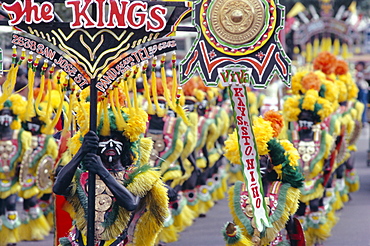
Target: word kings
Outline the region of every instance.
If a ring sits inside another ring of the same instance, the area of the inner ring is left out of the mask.
[[[160,32],[166,27],[166,19],[167,9],[160,5],[148,6],[148,2],[123,0],[65,0],[65,7],[72,9],[72,14],[73,20],[70,24],[70,29],[87,28],[127,28],[138,29],[145,28],[146,31]],[[52,3],[44,1],[40,4],[34,2],[34,0],[17,0],[11,4],[3,3],[2,6],[12,17],[9,21],[9,25],[14,26],[19,24],[23,21],[27,24],[38,24],[42,22],[48,23],[54,20],[54,7]],[[96,15],[92,16],[90,11],[94,6],[96,10]]]
[[[144,27],[147,32],[151,31],[158,32],[163,30],[166,25],[166,21],[165,17],[167,13],[167,9],[160,5],[155,5],[148,8],[148,3],[140,1],[118,0],[68,0],[64,2],[66,6],[72,8],[73,20],[70,24],[71,29],[82,28],[126,28],[139,29]],[[95,3],[97,15],[93,18],[87,9]]]

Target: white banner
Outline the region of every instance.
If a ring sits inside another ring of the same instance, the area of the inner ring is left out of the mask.
[[[224,72],[223,77],[220,72],[220,78],[223,84],[229,84],[230,96],[232,103],[238,136],[238,140],[240,151],[241,161],[243,168],[243,174],[253,210],[254,220],[257,228],[261,233],[265,227],[272,227],[271,223],[268,216],[268,212],[265,201],[263,187],[260,172],[259,156],[257,152],[257,145],[256,145],[249,113],[249,108],[246,85],[249,81],[244,80],[243,84],[232,81],[236,76],[224,76],[227,74],[248,74],[247,70],[237,72],[233,70],[232,72]],[[244,76],[242,77],[246,78],[249,76]],[[230,70],[230,68],[224,68]]]

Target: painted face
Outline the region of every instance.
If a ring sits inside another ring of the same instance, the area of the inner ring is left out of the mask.
[[[203,102],[198,103],[197,110],[198,114],[202,116],[204,116],[206,114],[207,106],[207,101],[205,100],[201,101]]]
[[[100,142],[99,143],[99,147],[98,152],[99,150],[98,156],[99,154],[101,158],[104,164],[105,163],[113,164],[115,163],[120,159],[123,149],[123,143],[119,141],[120,140],[113,138],[110,137],[106,138],[102,138]]]
[[[309,111],[302,111],[300,115],[299,116],[298,125],[299,123],[298,133],[299,131],[300,140],[306,141],[312,139],[313,135],[312,127],[315,125],[315,121],[313,113]]]
[[[27,121],[24,125],[24,128],[32,133],[32,135],[36,135],[41,133],[41,128],[43,124],[43,122],[37,117],[33,117],[31,121]]]
[[[11,110],[6,108],[6,109],[1,110],[0,113],[0,125],[3,126],[7,127],[10,126],[10,125],[14,119],[14,115]]]

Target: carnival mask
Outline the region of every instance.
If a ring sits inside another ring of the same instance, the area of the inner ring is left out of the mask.
[[[14,115],[10,109],[4,108],[4,109],[0,111],[0,125],[3,126],[7,127],[10,126],[10,125],[14,119]]]
[[[41,128],[44,123],[36,116],[37,117],[33,117],[31,121],[26,121],[23,125],[24,129],[31,132],[33,136],[41,133]]]
[[[298,129],[300,140],[305,141],[307,141],[312,140],[313,134],[312,127],[320,120],[315,119],[314,114],[310,111],[302,110],[302,111],[299,116],[298,124],[299,128]]]
[[[198,103],[197,107],[197,111],[200,116],[204,116],[206,113],[208,105],[207,107],[207,102],[208,101],[204,100],[203,101]]]

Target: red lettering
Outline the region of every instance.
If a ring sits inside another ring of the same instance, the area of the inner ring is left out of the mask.
[[[107,0],[95,0],[95,1],[97,4],[97,14],[96,27],[101,28],[105,27],[104,19],[105,13],[105,1]]]
[[[243,118],[242,116],[241,116],[236,116],[237,121],[237,125],[243,125],[243,121],[244,123]]]
[[[254,171],[250,171],[251,181],[252,182],[256,182],[255,177],[254,178],[255,171],[253,170]]]
[[[253,149],[252,146],[247,146],[245,150],[245,154],[248,156],[251,154]]]
[[[248,128],[246,126],[242,126],[241,128],[242,132],[242,135],[249,135],[248,132]]]
[[[261,198],[257,198],[256,201],[256,208],[260,208],[261,206]]]
[[[52,4],[48,2],[44,2],[39,5],[33,2],[35,0],[26,0],[24,5],[20,0],[18,0],[11,4],[2,3],[4,9],[12,15],[12,19],[8,22],[11,26],[20,24],[24,17],[26,25],[27,24],[45,22],[49,22],[53,20],[54,16],[53,11],[54,13],[54,8]]]
[[[70,23],[70,27],[73,29],[77,28],[81,28],[83,26],[86,28],[90,28],[95,27],[95,23],[87,11],[88,7],[90,6],[93,1],[94,0],[85,0],[80,2],[79,0],[67,0],[65,3],[66,7],[72,7],[73,9],[73,22]],[[82,22],[84,22],[84,25],[82,25]]]
[[[108,88],[111,82],[107,76],[103,76],[100,80],[101,85],[106,89]]]
[[[233,88],[234,90],[234,96],[237,97],[243,97],[245,96],[241,93],[243,88]]]
[[[167,13],[167,9],[162,7],[163,6],[154,6],[150,8],[149,13],[149,19],[147,24],[146,29],[147,32],[152,31],[157,32],[161,31],[165,28],[165,24],[166,22],[165,17]],[[157,24],[156,25],[152,23],[154,22]],[[152,20],[152,21],[150,20],[151,18]]]
[[[122,0],[120,1],[121,5],[121,7],[119,7],[117,1],[114,1],[112,0],[108,2],[109,6],[108,16],[109,20],[108,19],[107,27],[113,27],[126,28],[128,27],[126,21],[126,14],[125,16],[127,6],[129,2],[126,0]]]
[[[244,70],[240,70],[242,71],[236,72],[235,73],[238,83],[242,83],[246,82],[246,78],[247,72],[246,74]]]
[[[128,8],[127,19],[130,26],[134,29],[139,29],[145,25],[147,14],[146,12],[139,12],[139,10],[146,11],[147,9],[147,3],[139,2],[133,2]]]
[[[114,80],[117,78],[117,71],[113,68],[112,68],[108,70],[106,74],[108,75],[109,79]]]
[[[237,109],[241,112],[241,116],[246,116],[245,112],[246,110],[246,108],[241,106],[238,106]]]
[[[254,159],[247,159],[246,162],[247,166],[247,170],[249,170],[253,169],[254,171],[255,168],[254,163]]]
[[[238,98],[238,106],[243,107],[245,107],[246,106],[241,98]]]
[[[261,197],[260,196],[258,189],[258,186],[255,186],[251,188],[253,194],[253,198]]]
[[[245,140],[244,145],[250,145],[249,138],[250,140],[250,136],[242,136],[242,140],[243,138]]]

